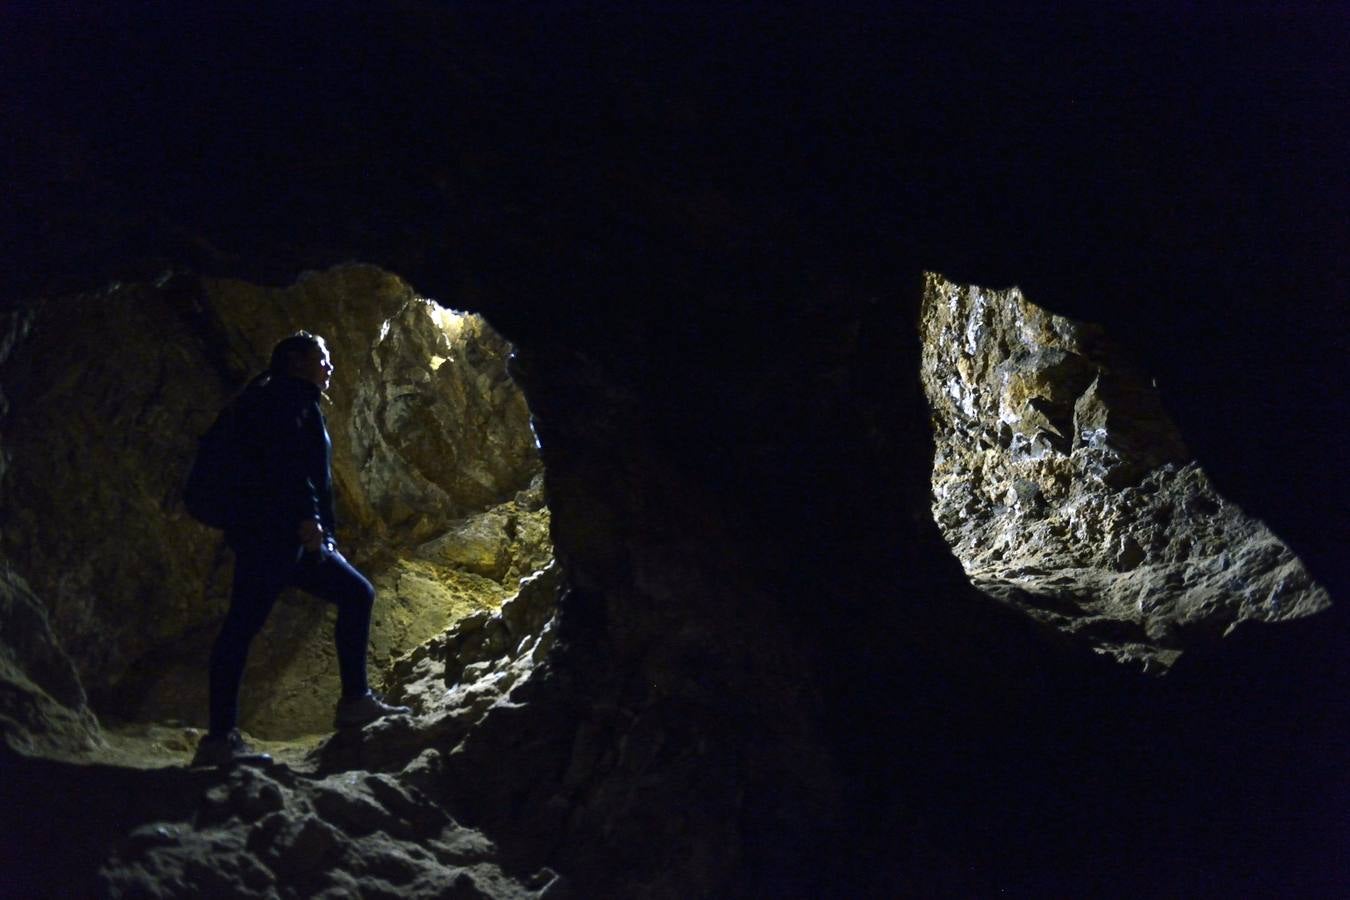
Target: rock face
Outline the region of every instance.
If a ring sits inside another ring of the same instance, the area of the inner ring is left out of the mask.
[[[95,705],[122,715],[199,721],[204,706],[203,660],[228,597],[229,563],[219,535],[187,518],[178,492],[199,435],[232,391],[265,365],[272,343],[302,326],[327,337],[336,367],[326,412],[332,432],[340,540],[347,555],[371,572],[385,598],[376,604],[374,661],[381,666],[466,612],[498,603],[548,557],[547,514],[535,480],[540,469],[524,401],[504,371],[508,345],[479,318],[452,313],[416,296],[405,282],[371,267],[351,266],[306,276],[287,290],[263,289],[237,281],[166,277],[157,284],[119,285],[94,293],[52,298],[12,316],[0,376],[11,402],[4,420],[4,554],[49,610],[53,632],[68,650]],[[268,734],[325,730],[336,678],[330,637],[333,612],[316,603],[284,601],[252,657],[247,681],[263,690],[245,691],[244,723]],[[439,573],[446,588],[428,591],[421,586]],[[418,547],[443,535],[451,536],[426,551]]]
[[[766,344],[754,319],[710,335],[690,324],[689,296],[716,310],[718,271],[672,274],[650,289],[648,342],[627,342],[632,320],[522,330],[512,371],[528,398],[546,469],[478,511],[461,515],[481,477],[427,479],[390,449],[417,443],[335,426],[335,437],[386,461],[366,470],[355,454],[343,461],[343,513],[358,524],[353,553],[367,552],[385,599],[373,654],[389,664],[385,687],[418,712],[325,740],[308,759],[272,776],[267,809],[254,815],[143,812],[110,818],[132,837],[108,859],[106,833],[94,850],[104,890],[134,893],[156,883],[248,891],[383,889],[391,871],[408,891],[445,887],[423,869],[451,858],[418,856],[384,827],[373,834],[314,805],[316,784],[364,785],[371,779],[417,795],[494,842],[515,871],[558,870],[590,896],[723,896],[918,893],[934,885],[977,894],[1013,877],[1037,885],[1067,844],[1094,859],[1089,823],[1101,809],[1127,820],[1126,800],[1111,785],[1086,789],[1097,765],[1166,786],[1231,760],[1194,732],[1197,709],[1214,718],[1232,710],[1208,694],[1153,694],[1107,663],[1056,644],[974,592],[949,552],[931,512],[929,410],[919,383],[918,292],[877,301],[856,286],[841,305],[826,272],[776,281],[778,254],[738,261],[776,290],[787,322]],[[283,604],[256,650],[250,726],[268,738],[326,726],[324,610]],[[140,717],[192,707],[191,655],[176,668],[155,657]],[[377,338],[390,316],[377,286],[389,277],[364,269],[329,274],[346,288],[324,306],[372,302],[380,312],[347,310]],[[272,291],[266,304],[232,281],[223,307],[275,319],[293,293]],[[530,581],[496,614],[489,610],[513,580],[546,559],[545,530],[555,541],[560,566]],[[1022,434],[1033,457],[1062,414],[1063,395],[1046,386],[1042,429]],[[1178,448],[1116,418],[1113,405],[1092,415],[1142,448]],[[408,497],[423,497],[443,530],[427,537],[430,518],[397,513]],[[1096,459],[1108,479],[1130,469],[1109,442]],[[184,773],[170,768],[142,776],[151,791],[172,790]],[[188,792],[232,795],[219,775],[198,774]],[[340,375],[358,381],[356,348],[335,348]],[[1123,829],[1135,852],[1162,852],[1153,834]],[[540,890],[529,878],[505,877],[501,892]],[[7,471],[15,485],[36,454],[26,450]],[[34,802],[17,781],[5,796],[16,807]],[[1080,861],[1066,879],[1085,884],[1090,864]],[[438,636],[448,612],[475,608]],[[1169,458],[1149,459],[1142,471],[1166,471]],[[312,841],[327,869],[307,868]],[[81,776],[60,768],[42,778],[70,781]],[[366,410],[396,395],[369,391]],[[1209,801],[1193,804],[1200,819],[1215,813]],[[329,297],[308,279],[295,289]],[[1043,389],[1028,372],[1024,394]],[[263,330],[244,317],[239,334]]]
[[[906,9],[846,16],[793,3],[770,19],[734,4],[693,15],[415,2],[333,5],[320,15],[235,23],[178,3],[149,29],[127,4],[85,5],[78,17],[14,16],[10,55],[25,92],[3,146],[21,150],[4,216],[19,263],[0,268],[7,299],[147,281],[165,266],[270,285],[353,258],[397,272],[421,293],[481,313],[512,343],[540,442],[563,589],[541,661],[505,618],[464,625],[395,672],[421,713],[327,740],[316,759],[287,763],[314,782],[354,784],[353,807],[394,779],[491,840],[513,871],[557,870],[586,898],[1343,894],[1346,802],[1345,608],[1293,621],[1250,622],[1225,640],[1191,647],[1162,678],[1144,678],[973,589],[932,517],[933,430],[919,375],[922,271],[938,269],[969,283],[1021,283],[1051,308],[1148,334],[1165,381],[1203,369],[1213,387],[1240,378],[1273,428],[1264,441],[1239,414],[1247,393],[1199,389],[1191,408],[1222,410],[1185,431],[1229,494],[1323,549],[1318,575],[1343,565],[1325,459],[1344,458],[1342,353],[1345,165],[1334,67],[1343,27],[1317,28],[1299,9],[1261,17],[1195,6],[1115,25],[1109,12],[996,20]],[[5,871],[33,894],[81,896],[116,883],[135,891],[193,867],[192,886],[262,884],[288,867],[301,811],[335,826],[333,872],[318,887],[393,893],[360,826],[312,801],[313,786],[268,772],[286,807],[189,823],[227,774],[53,764],[0,751]],[[402,307],[369,272],[347,271],[347,293],[217,282],[198,322],[223,394],[247,375],[277,330],[303,324],[361,345],[338,347],[339,384]],[[361,500],[360,458],[342,475],[355,534],[388,534],[415,584],[439,558],[509,573],[495,522],[445,522],[449,540],[422,526],[410,499],[448,517],[452,482],[391,461],[386,500]],[[151,334],[198,308],[197,289],[140,323],[138,307],[81,319],[114,336],[126,321]],[[139,490],[131,479],[90,511],[140,548],[139,517],[106,512]],[[116,843],[149,822],[178,826],[162,854]],[[66,358],[57,385],[117,351],[73,334],[95,353]],[[24,543],[22,513],[5,479],[5,547]],[[84,671],[112,671],[89,631],[75,655]],[[76,482],[73,461],[51,462],[51,479]],[[299,320],[284,309],[299,296],[321,304]],[[1312,366],[1273,365],[1312,345]],[[1225,480],[1212,448],[1237,448]],[[284,829],[252,838],[276,812]],[[10,419],[5,446],[24,440]]]
[[[364,770],[394,773],[445,803],[448,794],[467,789],[457,779],[511,784],[515,777],[482,760],[467,764],[462,760],[481,744],[475,731],[493,712],[521,710],[531,678],[546,682],[552,677],[547,660],[556,643],[556,596],[563,575],[555,563],[521,582],[520,590],[495,610],[471,614],[401,658],[387,675],[383,685],[387,698],[413,707],[414,717],[383,720],[359,731],[338,733],[315,748],[308,762],[321,772]]]
[[[1326,608],[1331,600],[1289,549],[1261,523],[1218,495],[1169,420],[1157,391],[1098,327],[1051,314],[1026,300],[1018,289],[1003,291],[956,285],[929,273],[922,307],[923,381],[934,415],[933,514],[976,587],[1118,659],[1159,671],[1170,665],[1190,640],[1229,631],[1246,620],[1277,621],[1310,615]]]
[[[930,515],[932,444],[919,372],[918,292],[877,301],[857,287],[843,305],[819,271],[775,282],[777,257],[740,261],[775,288],[790,322],[766,345],[754,319],[709,336],[689,327],[689,297],[716,309],[718,271],[662,279],[649,343],[616,340],[632,322],[526,330],[513,368],[531,403],[560,568],[532,581],[497,614],[474,614],[392,666],[387,685],[418,712],[327,739],[308,760],[257,779],[166,768],[135,776],[15,762],[0,797],[11,809],[35,809],[46,784],[88,785],[87,807],[100,808],[122,783],[191,808],[98,815],[82,858],[105,892],[230,890],[379,891],[448,889],[435,873],[457,858],[408,844],[472,837],[449,826],[452,818],[502,848],[473,857],[488,882],[502,872],[559,871],[586,896],[807,896],[990,892],[1001,884],[1089,883],[1107,851],[1155,860],[1128,885],[1181,874],[1199,837],[1175,842],[1177,830],[1232,818],[1234,805],[1210,798],[1203,773],[1241,771],[1285,738],[1248,727],[1267,718],[1224,692],[1169,693],[1091,656],[1055,644],[971,589]],[[537,558],[529,543],[542,529],[537,484],[416,544],[417,526],[367,525],[394,537],[388,569],[410,599],[524,571]],[[449,816],[407,831],[384,789]],[[14,837],[24,859],[75,815],[49,811],[50,829]],[[1182,818],[1172,831],[1135,827],[1137,802]],[[485,893],[542,890],[545,877],[506,876]],[[1294,747],[1289,783],[1304,784],[1319,769]],[[433,570],[462,565],[460,580],[434,587]],[[1282,823],[1299,792],[1267,799]],[[1174,811],[1179,783],[1194,792]],[[1118,785],[1143,783],[1142,799]]]
[[[335,478],[347,489],[356,520],[369,526],[382,546],[419,543],[447,532],[449,525],[504,501],[525,488],[540,471],[524,399],[506,374],[505,363],[510,347],[480,317],[452,313],[427,300],[407,301],[397,314],[384,321],[364,360],[355,354],[350,405],[335,404],[335,417],[348,422],[345,452],[335,451]]]
[[[0,669],[0,732],[9,748],[26,753],[71,754],[90,749],[100,741],[98,722],[87,706],[86,696],[73,664],[48,626],[46,611],[20,576],[6,566],[0,570]]]
[[[412,704],[419,713],[458,713],[467,707],[479,716],[495,701],[505,697],[535,664],[544,660],[556,638],[550,625],[556,614],[556,596],[561,580],[561,571],[555,562],[522,582],[519,592],[491,613],[485,611],[460,619],[456,625],[424,643],[398,661],[386,678],[386,695],[395,702]],[[523,669],[519,663],[522,659],[529,665]]]
[[[495,846],[481,834],[457,824],[445,811],[420,792],[390,776],[341,774],[317,779],[301,777],[283,766],[263,768],[242,767],[204,792],[190,822],[150,822],[135,829],[121,843],[100,874],[100,894],[113,897],[308,897],[377,896],[396,897],[537,898],[562,896],[563,882],[547,868],[520,879],[503,873]]]

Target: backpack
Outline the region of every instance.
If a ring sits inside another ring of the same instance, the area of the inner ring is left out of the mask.
[[[199,437],[197,452],[185,483],[183,497],[187,512],[196,520],[212,528],[225,529],[237,520],[248,475],[247,468],[246,437],[249,431],[245,403],[251,391],[246,389],[223,408],[207,431]]]

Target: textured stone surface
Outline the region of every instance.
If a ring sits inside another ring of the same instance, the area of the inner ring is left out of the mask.
[[[1245,620],[1276,621],[1301,617],[1326,609],[1331,600],[1291,551],[1263,524],[1217,494],[1165,412],[1159,393],[1098,327],[1054,315],[1032,304],[1016,289],[1002,291],[958,285],[928,274],[921,320],[924,385],[935,415],[936,447],[933,470],[934,515],[977,588],[1118,658],[1158,671],[1171,664],[1190,640],[1226,632]]]
[[[53,629],[73,658],[87,690],[95,699],[140,655],[223,610],[224,583],[217,537],[172,510],[196,434],[205,428],[226,395],[200,343],[183,323],[185,294],[146,286],[113,286],[102,292],[49,299],[30,311],[28,324],[0,370],[11,403],[4,421],[4,452],[9,461],[0,487],[5,505],[3,553],[48,608]]]
[[[668,380],[638,387],[588,355],[543,339],[521,355],[517,369],[541,439],[554,538],[566,580],[556,625],[545,635],[555,646],[529,680],[514,674],[526,658],[466,666],[458,685],[443,655],[417,661],[404,682],[424,698],[453,685],[443,700],[485,712],[428,773],[428,790],[490,833],[510,833],[531,853],[542,852],[599,896],[730,896],[776,880],[799,892],[814,879],[808,868],[838,822],[839,782],[821,748],[821,698],[809,686],[814,670],[794,617],[771,586],[794,576],[779,556],[754,549],[772,526],[702,479],[708,460],[740,454],[771,411],[741,418],[774,375],[790,379],[790,372],[759,372],[737,384],[721,383],[709,366],[689,366],[679,391],[713,389],[721,404],[685,410],[691,418],[678,437],[652,429],[652,417],[675,412],[661,403]],[[756,446],[776,453],[794,429],[755,434]],[[510,646],[509,629],[488,625],[484,634],[458,637]],[[803,372],[811,388],[821,369],[798,354],[782,365]],[[796,504],[816,499],[795,490]],[[504,697],[497,685],[516,684]]]
[[[526,666],[543,660],[555,640],[549,624],[556,614],[556,597],[562,573],[554,563],[520,584],[520,590],[497,610],[480,612],[460,619],[453,627],[424,643],[398,661],[386,678],[387,695],[399,702],[412,704],[419,713],[440,713],[470,706],[478,715],[530,673]]]
[[[124,838],[98,874],[102,896],[179,898],[194,896],[272,897],[364,897],[554,898],[566,895],[563,881],[546,868],[524,878],[504,873],[496,847],[481,834],[458,824],[418,790],[389,775],[341,774],[318,779],[299,776],[283,766],[235,768],[201,793],[194,815],[186,821],[157,821],[140,825]]]
[[[336,454],[335,476],[342,484],[352,485],[353,505],[360,508],[359,520],[374,522],[384,543],[417,543],[444,533],[450,523],[499,503],[526,487],[539,469],[524,399],[506,374],[505,361],[510,348],[480,317],[458,315],[425,300],[406,304],[397,315],[385,320],[355,380],[350,411],[335,403],[336,418],[347,421],[347,453]]]
[[[70,754],[88,750],[101,743],[99,724],[87,705],[85,693],[72,662],[49,627],[46,610],[21,578],[7,566],[0,568],[0,686],[0,734],[11,749],[26,753]]]
[[[337,367],[326,411],[334,443],[334,469],[342,549],[389,594],[375,607],[376,663],[385,663],[467,609],[497,602],[515,590],[515,582],[547,560],[547,511],[530,483],[540,470],[525,403],[505,372],[506,345],[479,317],[455,315],[415,296],[405,282],[371,267],[349,266],[303,276],[289,289],[262,288],[237,281],[166,277],[156,284],[116,285],[100,292],[52,298],[9,317],[0,377],[10,401],[4,421],[4,553],[49,609],[53,630],[67,648],[95,702],[124,715],[158,715],[196,722],[205,713],[203,666],[214,626],[226,608],[230,564],[219,534],[188,519],[178,493],[196,442],[230,392],[264,366],[273,342],[301,326],[326,336]],[[283,602],[251,661],[249,683],[267,689],[245,693],[245,722],[271,734],[326,729],[330,699],[315,705],[315,697],[337,684],[330,636],[333,611],[293,596]],[[463,552],[414,562],[418,545],[455,529],[479,539],[460,543]],[[427,565],[461,582],[439,593],[419,589]]]
[[[166,258],[200,271],[284,284],[302,270],[358,258],[400,273],[422,292],[485,314],[519,350],[548,463],[549,500],[567,581],[549,659],[470,729],[420,751],[401,773],[498,845],[568,873],[584,897],[1338,895],[1345,885],[1345,611],[1241,628],[1227,640],[1188,650],[1163,679],[1141,678],[974,591],[931,518],[932,433],[918,374],[921,271],[937,269],[969,283],[1022,284],[1049,306],[1139,337],[1166,383],[1188,378],[1186,435],[1228,494],[1321,551],[1315,572],[1344,572],[1344,329],[1344,119],[1333,76],[1343,23],[1286,6],[1271,14],[1194,6],[1118,22],[1110,11],[981,17],[898,9],[847,16],[797,3],[768,18],[733,4],[687,16],[407,2],[202,29],[197,5],[167,7],[165,27],[143,29],[123,4],[90,5],[76,20],[13,16],[16,78],[34,102],[19,104],[13,214],[21,264],[0,269],[14,297],[51,283],[99,286],[114,272],[158,273]],[[17,875],[61,846],[59,879],[80,855],[78,838],[188,817],[123,807],[150,792],[166,797],[196,773],[156,771],[154,780],[25,762],[2,779]],[[417,735],[411,722],[363,731],[364,751]]]
[[[141,823],[118,841],[98,872],[100,892],[110,896],[325,896],[356,892],[363,896],[561,897],[571,895],[565,881],[546,867],[506,865],[505,858],[484,833],[459,825],[445,810],[448,784],[464,773],[446,760],[464,752],[460,746],[490,711],[523,708],[515,694],[540,668],[555,640],[552,625],[560,573],[555,564],[532,577],[498,611],[469,616],[401,662],[389,678],[397,698],[415,705],[416,716],[394,718],[332,736],[300,761],[287,754],[291,764],[236,768],[227,773],[196,769],[202,783],[191,815]],[[175,779],[173,768],[159,770],[166,787]],[[177,757],[184,760],[191,747],[177,743]],[[122,776],[110,769],[110,782]],[[492,777],[511,779],[506,771]]]
[[[1045,640],[974,593],[946,548],[930,511],[931,438],[919,379],[918,295],[876,303],[857,290],[846,307],[818,282],[775,283],[792,309],[793,324],[765,345],[753,320],[734,333],[652,327],[661,340],[627,345],[609,331],[535,332],[516,363],[542,446],[552,531],[566,578],[554,621],[548,602],[474,616],[395,667],[391,685],[419,712],[332,737],[292,768],[325,779],[391,775],[528,865],[562,871],[593,896],[812,896],[837,887],[979,894],[1010,871],[1033,882],[1052,866],[1076,885],[1092,876],[1091,855],[1124,838],[1132,849],[1167,854],[1172,839],[1118,825],[1092,832],[1098,819],[1132,823],[1137,798],[1114,787],[1116,778],[1148,784],[1144,802],[1168,809],[1176,789],[1217,765],[1242,764],[1237,736],[1266,712],[1223,695],[1226,668],[1160,694]],[[276,858],[248,847],[275,801],[264,790],[184,834],[181,816],[119,814],[87,837],[96,846],[149,822],[180,826],[162,855],[130,845],[104,866],[105,885],[154,881],[266,892],[269,872],[319,889],[384,891],[386,879],[362,859],[387,855],[368,797],[319,799],[315,819],[284,826]],[[533,557],[528,538],[544,529],[534,487],[423,542],[412,529],[367,525],[392,539],[386,562],[411,597],[445,594],[426,585],[429,571],[453,561],[490,573],[519,571]],[[271,629],[281,642],[318,626],[281,609]],[[669,321],[683,321],[692,286],[664,297]],[[1191,800],[1192,821],[1210,821],[1216,800]],[[503,552],[500,536],[514,529],[526,549]],[[1078,847],[1085,861],[1063,863],[1059,845]],[[129,778],[121,769],[102,773],[105,787]],[[60,769],[53,783],[78,777]]]
[[[492,709],[520,706],[512,694],[540,671],[556,641],[556,602],[562,574],[555,562],[521,582],[519,590],[496,609],[471,613],[398,660],[388,671],[383,688],[390,701],[412,706],[415,716],[378,722],[358,731],[340,732],[316,747],[310,760],[321,772],[360,769],[403,772],[439,794],[447,791],[445,756],[464,753],[464,740]]]

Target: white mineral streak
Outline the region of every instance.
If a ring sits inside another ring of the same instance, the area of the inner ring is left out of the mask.
[[[998,291],[956,285],[929,274],[921,318],[923,349],[922,378],[932,407],[935,432],[932,509],[939,525],[976,587],[1039,620],[1084,640],[1098,651],[1158,672],[1167,669],[1194,636],[1225,633],[1246,619],[1272,621],[1309,615],[1330,606],[1330,599],[1289,549],[1261,523],[1217,495],[1198,463],[1191,458],[1148,378],[1136,373],[1096,326],[1052,315],[1027,301],[1018,289]]]

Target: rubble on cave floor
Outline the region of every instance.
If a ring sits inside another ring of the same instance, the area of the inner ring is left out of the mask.
[[[201,794],[188,820],[143,823],[124,838],[98,872],[99,889],[105,896],[180,897],[192,896],[275,897],[432,897],[537,898],[561,896],[563,880],[546,867],[522,877],[503,870],[496,846],[480,832],[460,825],[428,796],[395,775],[349,772],[314,778],[302,776],[283,764],[237,767],[223,774]]]
[[[102,745],[81,754],[65,757],[70,760],[129,768],[148,769],[186,766],[192,757],[204,729],[175,722],[144,722],[124,723],[104,722],[102,730]],[[269,754],[276,762],[301,771],[313,768],[306,758],[329,737],[325,735],[308,735],[286,740],[267,740],[245,733],[245,738],[251,746]]]
[[[442,795],[443,759],[497,705],[511,706],[513,690],[532,677],[552,643],[552,619],[559,574],[555,564],[525,580],[519,592],[494,613],[468,617],[403,660],[396,676],[417,675],[404,697],[415,706],[415,715],[391,717],[363,728],[281,741],[250,740],[273,756],[271,764],[210,768],[188,767],[200,730],[175,723],[111,724],[103,729],[101,745],[63,760],[32,761],[51,770],[42,779],[26,777],[27,761],[17,769],[33,790],[52,778],[70,786],[90,777],[98,787],[81,802],[86,814],[70,824],[82,844],[104,847],[95,861],[99,895],[118,897],[309,897],[314,896],[531,898],[564,896],[565,881],[547,868],[505,864],[502,852],[486,834],[457,822]],[[139,816],[125,809],[128,792],[151,804],[155,814]],[[107,824],[130,815],[122,830]]]

